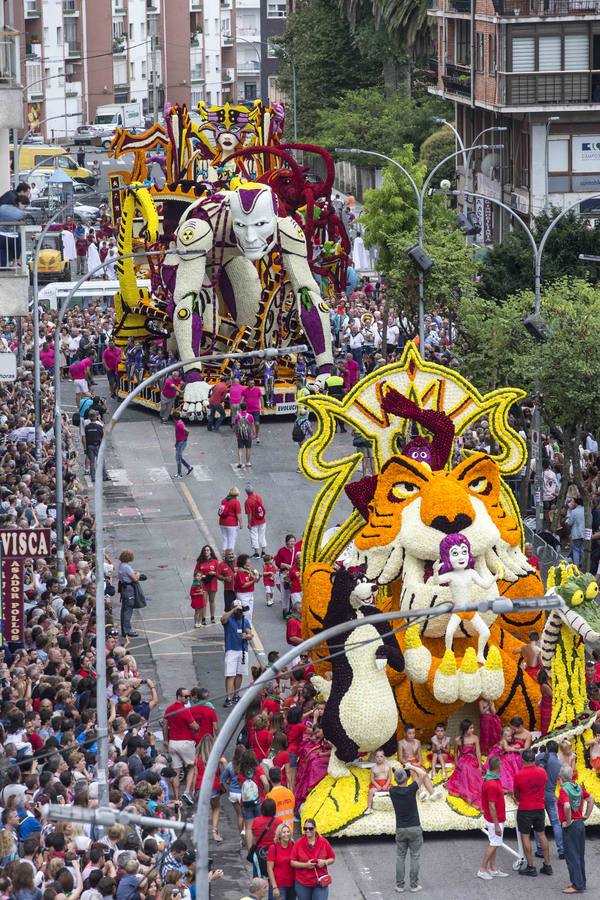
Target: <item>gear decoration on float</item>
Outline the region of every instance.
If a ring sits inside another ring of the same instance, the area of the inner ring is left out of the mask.
[[[305,638],[344,618],[339,592],[346,593],[346,618],[369,614],[355,609],[353,579],[377,586],[377,610],[425,609],[461,596],[457,586],[467,584],[473,600],[479,597],[541,597],[544,585],[522,552],[523,530],[517,503],[505,479],[523,469],[527,455],[524,442],[508,423],[509,408],[525,394],[510,387],[482,395],[458,372],[421,359],[414,344],[408,344],[399,363],[379,369],[362,379],[342,402],[326,396],[307,397],[304,401],[318,419],[315,433],[299,450],[300,468],[309,479],[323,482],[309,515],[303,541],[303,631]],[[540,685],[518,665],[518,651],[532,628],[542,631],[544,614],[535,608],[527,613],[500,615],[482,613],[483,632],[477,630],[471,614],[458,615],[460,627],[449,635],[447,614],[395,629],[405,666],[387,667],[387,677],[395,698],[399,724],[413,722],[422,738],[429,739],[437,721],[464,717],[464,707],[482,698],[493,700],[503,723],[518,715],[532,731],[537,725]],[[372,815],[366,815],[368,789],[367,744],[363,727],[368,711],[369,735],[379,735],[389,757],[388,711],[379,723],[372,712],[386,703],[370,701],[368,682],[373,649],[345,641],[346,654],[333,660],[333,682],[322,677],[331,664],[318,661],[332,651],[324,645],[313,651],[318,673],[314,685],[328,697],[323,722],[325,736],[333,745],[328,775],[312,789],[302,809],[302,818],[315,817],[320,833],[347,836],[395,832],[395,820],[389,797],[376,797]],[[570,610],[560,613],[560,640],[547,649],[555,700],[552,725],[585,734],[590,722],[585,696],[582,636],[600,642],[600,612],[594,620],[593,579],[555,587],[552,573],[548,588],[562,593]],[[445,800],[419,802],[424,830],[461,830],[481,827],[481,811],[444,787]],[[334,459],[329,452],[338,419],[372,442],[375,475],[351,482],[362,456],[358,453]],[[485,417],[498,448],[496,455],[456,451],[454,440]],[[344,491],[355,509],[336,529],[328,528]],[[463,554],[463,563],[440,569],[440,557],[445,544]],[[583,778],[587,788],[600,798],[598,776],[587,767]],[[353,741],[362,764],[348,761]],[[514,810],[509,810],[509,822],[514,823]]]

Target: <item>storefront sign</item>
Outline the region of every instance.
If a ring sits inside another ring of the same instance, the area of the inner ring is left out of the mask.
[[[585,172],[600,173],[600,135],[572,135],[572,166],[573,172]]]
[[[583,191],[597,192],[600,188],[600,175],[572,175],[572,187],[573,191],[578,191],[585,192]]]
[[[0,548],[3,560],[8,557],[21,559],[50,556],[51,550],[51,531],[48,527],[43,529],[13,530],[0,530]]]
[[[16,381],[17,367],[16,354],[12,352],[0,352],[0,383],[7,383]]]
[[[22,559],[3,559],[2,564],[2,630],[4,641],[19,643],[24,641],[24,606],[23,599],[24,565]]]

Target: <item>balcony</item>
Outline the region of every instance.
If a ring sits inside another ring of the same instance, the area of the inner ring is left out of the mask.
[[[25,47],[25,54],[26,60],[34,61],[42,59],[41,43],[37,40],[35,42],[27,43]]]
[[[423,66],[418,70],[418,74],[421,80],[428,85],[433,86],[437,85],[438,79],[438,58],[428,58],[423,61]]]
[[[445,73],[442,77],[445,91],[452,94],[465,97],[470,97],[471,89],[471,70],[469,66],[459,66],[451,64],[446,64],[445,69]]]
[[[471,0],[448,0],[448,11],[451,12],[466,14],[471,14]]]
[[[600,5],[596,0],[493,0],[495,11],[499,16],[516,17],[553,17],[562,16],[593,15],[598,12]]]
[[[197,12],[201,10],[202,8],[202,0],[190,0],[190,12]]]
[[[65,95],[67,98],[80,97],[82,93],[82,85],[81,81],[71,81],[67,77],[65,87]]]
[[[127,11],[126,4],[126,0],[113,0],[112,9],[112,16],[124,16]]]
[[[24,16],[25,20],[31,20],[39,18],[41,15],[41,10],[38,3],[38,0],[26,0],[25,5],[24,12]]]
[[[226,68],[222,70],[222,79],[223,83],[230,83],[233,81],[234,73],[234,68]]]
[[[124,35],[113,39],[112,47],[113,53],[116,56],[125,55],[127,51],[127,42]]]
[[[259,74],[260,70],[260,66],[257,60],[253,60],[249,61],[244,61],[238,62],[237,68],[238,74],[250,75]]]
[[[221,33],[221,47],[229,47],[233,46],[234,41],[233,40],[233,36],[230,34],[225,34]]]
[[[196,65],[191,68],[190,72],[191,82],[202,82],[204,79],[203,74],[203,70],[201,65]]]
[[[508,106],[536,106],[545,105],[568,106],[574,104],[587,104],[600,102],[600,71],[591,71],[587,72],[562,72],[508,73],[503,75],[500,87],[500,104]]]
[[[79,11],[77,7],[77,0],[63,0],[62,7],[63,5],[63,16],[79,16]]]
[[[241,28],[236,28],[236,35],[243,41],[260,41],[260,29],[258,25],[253,27]]]
[[[69,41],[65,46],[68,57],[72,59],[81,57],[81,45],[79,42]]]

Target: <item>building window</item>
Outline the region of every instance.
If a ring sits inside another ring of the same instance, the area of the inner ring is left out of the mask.
[[[142,21],[140,24],[140,36],[141,40],[145,40],[145,23]]]
[[[57,26],[56,31],[56,40],[58,45],[62,45],[62,28],[61,26]]]
[[[267,39],[267,56],[272,59],[277,57],[277,48],[275,44],[269,39]]]
[[[124,24],[123,20],[113,21],[113,38],[119,38],[124,36]]]
[[[455,64],[467,66],[471,63],[470,56],[470,22],[463,20],[456,20],[455,45]]]
[[[476,34],[476,71],[479,73],[483,73],[485,71],[484,62],[484,35],[481,31]]]
[[[561,138],[559,139],[550,139],[548,143],[548,171],[555,173],[565,173],[569,171],[569,140]]]
[[[244,99],[247,101],[254,101],[257,97],[257,87],[255,83],[244,83]]]
[[[287,14],[287,0],[268,0],[267,5],[267,18],[286,18]],[[255,99],[253,98],[245,98],[248,99]]]
[[[512,72],[531,72],[535,71],[535,37],[514,37],[512,41]]]
[[[488,70],[489,74],[495,76],[496,72],[496,36],[490,33],[488,41]]]
[[[141,64],[141,77],[142,79],[146,79],[147,75],[146,65],[146,61],[142,59]]]
[[[585,33],[567,33],[564,37],[564,69],[568,71],[575,70],[589,70],[590,66],[590,52],[588,35]]]
[[[561,64],[561,35],[540,35],[538,45],[538,52],[539,58],[538,71],[560,71],[562,67]]]
[[[129,39],[132,40],[134,39],[134,25],[135,24],[131,23],[129,25]]]
[[[135,78],[135,66],[134,62],[130,62],[129,67],[130,65],[130,77],[133,81]]]

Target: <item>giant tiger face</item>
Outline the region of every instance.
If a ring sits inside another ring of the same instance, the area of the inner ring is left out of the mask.
[[[434,563],[439,557],[439,543],[448,533],[462,533],[468,538],[475,561],[475,567],[482,576],[488,577],[488,572],[512,582],[532,571],[520,549],[520,529],[518,523],[502,506],[500,500],[501,481],[497,464],[485,454],[476,453],[449,472],[435,471],[413,459],[394,457],[385,464],[377,478],[375,492],[369,505],[367,522],[354,540],[356,552],[346,565],[366,564],[367,578],[385,584],[402,577],[401,607],[406,608],[428,607],[451,599],[449,589],[429,583]],[[427,633],[434,636],[444,632],[447,617],[427,620]],[[474,586],[474,599],[484,592]]]

